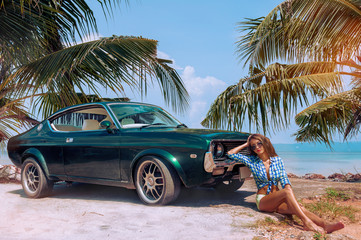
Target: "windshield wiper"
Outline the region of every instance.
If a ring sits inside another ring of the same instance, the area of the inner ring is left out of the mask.
[[[163,125],[167,125],[163,123],[154,123],[152,124],[145,125],[140,127],[140,129],[145,128],[151,126]]]
[[[182,124],[177,125],[177,128],[183,127],[188,128],[185,124],[182,123]]]

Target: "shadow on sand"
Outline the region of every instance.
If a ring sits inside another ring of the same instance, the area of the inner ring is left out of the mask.
[[[52,194],[46,198],[67,199],[75,199],[90,200],[107,201],[122,202],[126,203],[143,204],[137,195],[136,190],[117,187],[79,183],[74,183],[68,187],[63,181],[54,185],[54,188]],[[211,188],[190,188],[192,189],[182,188],[179,196],[176,201],[172,202],[169,206],[196,207],[204,207],[214,205],[226,204],[230,205],[247,207],[255,209],[255,203],[245,202],[245,198],[256,193],[254,192],[242,190],[242,188],[235,192],[226,194],[218,192]],[[12,191],[11,193],[20,195],[22,197],[27,198],[20,184],[20,189]]]

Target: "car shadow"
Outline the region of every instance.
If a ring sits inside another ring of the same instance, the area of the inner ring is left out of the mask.
[[[125,202],[141,204],[141,200],[139,199],[135,190],[118,187],[109,186],[92,184],[80,183],[76,182],[69,185],[64,182],[55,183],[52,193],[45,198],[68,199],[95,200],[106,201],[110,201]],[[28,198],[24,192],[20,185],[19,189],[11,191],[10,193],[18,195],[23,198]]]
[[[143,204],[143,203],[138,196],[135,189],[129,189],[118,187],[100,185],[81,183],[76,182],[69,185],[64,182],[56,183],[52,192],[47,198],[66,199],[76,199],[89,200],[108,201],[121,202],[139,204]],[[256,209],[255,203],[245,201],[245,198],[254,194],[256,192],[242,190],[242,188],[235,192],[225,194],[217,191],[211,188],[200,188],[202,187],[188,189],[183,187],[178,198],[173,202],[169,204],[169,206],[192,207],[205,207],[213,205],[219,205],[224,204],[247,207],[254,209]],[[24,198],[28,198],[21,188],[13,191],[11,193],[19,195]]]
[[[128,189],[120,187],[91,184],[81,183],[75,182],[69,185],[65,183],[59,183],[55,185],[51,196],[49,196],[50,198],[71,199],[83,199],[88,200],[109,201],[124,202],[140,204],[142,203],[138,197],[136,191],[132,189]]]
[[[229,205],[238,206],[248,207],[256,210],[256,206],[254,202],[249,202],[244,199],[256,193],[253,191],[242,190],[242,188],[234,192],[225,193],[217,191],[212,188],[203,188],[199,187],[197,188],[192,188],[188,189],[183,187],[179,196],[175,202],[170,204],[177,206],[190,207],[204,207],[212,205],[220,205],[225,204]]]

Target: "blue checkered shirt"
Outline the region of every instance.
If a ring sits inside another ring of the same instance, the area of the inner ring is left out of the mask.
[[[272,185],[278,186],[278,182],[282,183],[281,184],[282,188],[284,188],[286,184],[290,184],[287,174],[285,170],[283,161],[279,156],[274,157],[270,157],[270,164],[269,171],[270,179],[268,179],[266,169],[261,159],[257,156],[249,155],[245,155],[238,153],[236,154],[228,154],[229,158],[236,161],[236,162],[240,162],[246,165],[251,171],[258,189],[260,189],[268,185],[267,194],[269,194],[271,190]]]

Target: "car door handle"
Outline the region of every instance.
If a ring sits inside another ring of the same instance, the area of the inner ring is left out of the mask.
[[[73,138],[66,138],[66,143],[72,143],[73,142]]]

